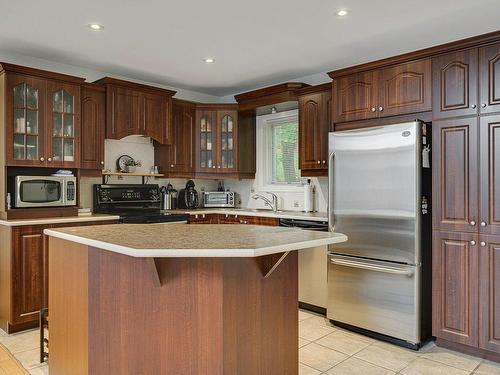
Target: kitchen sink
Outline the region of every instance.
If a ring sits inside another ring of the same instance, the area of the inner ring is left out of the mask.
[[[263,209],[265,208],[257,209],[252,209],[238,208],[233,210],[237,211],[252,212],[256,212],[273,213],[281,213],[286,212],[288,211],[280,210],[274,211],[270,209]]]

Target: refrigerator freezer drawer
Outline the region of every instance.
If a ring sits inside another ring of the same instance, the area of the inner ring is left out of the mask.
[[[352,257],[330,254],[328,260],[328,295],[327,318],[333,320],[403,340],[415,344],[420,343],[419,289],[420,281],[420,267]]]
[[[305,303],[326,309],[327,303],[327,255],[328,251],[327,246],[319,246],[312,248],[299,250],[298,255],[299,279],[299,302]]]

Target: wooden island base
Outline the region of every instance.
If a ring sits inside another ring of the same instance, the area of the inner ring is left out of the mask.
[[[136,258],[56,238],[50,236],[49,279],[50,357],[49,366],[51,375],[107,375],[111,374],[172,375],[298,375],[298,310],[297,251],[254,258]]]

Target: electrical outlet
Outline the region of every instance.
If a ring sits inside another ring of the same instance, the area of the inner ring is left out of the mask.
[[[299,203],[296,199],[293,203],[293,205],[296,209],[297,208],[299,207]]]

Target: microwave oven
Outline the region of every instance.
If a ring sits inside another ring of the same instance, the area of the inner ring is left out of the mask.
[[[16,176],[15,181],[15,199],[14,206],[17,208],[38,207],[76,206],[76,196],[77,189],[75,176]]]
[[[203,207],[235,207],[235,193],[228,191],[217,191],[213,192],[204,192],[203,199]]]

